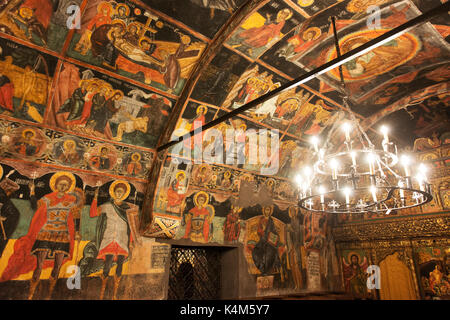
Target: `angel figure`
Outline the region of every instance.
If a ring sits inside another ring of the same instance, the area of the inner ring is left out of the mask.
[[[367,258],[365,256],[361,264],[360,261],[360,256],[354,252],[350,252],[349,257],[350,264],[347,264],[343,257],[343,269],[345,285],[346,292],[350,293],[354,296],[360,298],[366,297],[367,293],[367,275],[365,271],[368,266]]]

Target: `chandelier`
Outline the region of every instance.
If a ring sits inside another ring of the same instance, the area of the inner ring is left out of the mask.
[[[432,200],[431,187],[426,177],[427,169],[424,164],[413,165],[412,157],[405,154],[398,156],[396,145],[388,139],[388,126],[381,126],[380,130],[383,135],[382,146],[377,148],[371,141],[357,120],[348,103],[348,93],[343,96],[343,104],[351,119],[343,122],[341,132],[345,137],[342,151],[331,152],[327,149],[330,144],[330,137],[338,138],[336,125],[331,129],[325,142],[319,147],[320,142],[318,137],[312,137],[311,141],[314,151],[315,162],[312,167],[306,166],[295,178],[299,188],[299,207],[314,212],[341,213],[347,214],[372,212],[389,214],[394,210],[400,210],[424,205]],[[335,17],[330,17],[332,24],[337,55],[340,56],[339,40],[335,23]],[[342,70],[342,65],[338,67],[343,91],[347,93]]]
[[[342,213],[389,213],[394,210],[398,210],[420,206],[432,200],[431,187],[427,179],[427,167],[423,164],[414,164],[411,156],[406,154],[399,156],[396,145],[388,139],[388,126],[381,126],[380,130],[383,135],[382,148],[377,148],[370,140],[348,106],[346,98],[343,102],[353,119],[344,122],[341,127],[342,138],[345,138],[343,149],[332,153],[327,152],[328,141],[319,146],[320,142],[318,137],[312,137],[311,141],[314,151],[315,162],[312,167],[307,166],[295,177],[299,190],[299,206],[304,209],[315,212]],[[338,137],[337,128],[333,129],[328,136]]]

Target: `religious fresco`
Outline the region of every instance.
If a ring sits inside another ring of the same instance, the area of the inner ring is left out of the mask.
[[[142,285],[154,283],[159,274],[149,275],[150,266],[144,266],[144,273],[142,267],[142,254],[148,254],[153,247],[137,233],[138,221],[146,184],[117,179],[112,180],[106,176],[71,172],[14,163],[14,167],[9,164],[2,163],[0,188],[2,208],[2,224],[5,237],[1,240],[0,279],[0,286],[9,292],[9,298],[26,299],[41,299],[52,298],[57,295],[61,299],[70,298],[87,299],[124,299],[136,297],[136,292],[143,293],[143,286],[132,290],[130,284],[140,278]],[[72,266],[79,266],[81,273],[81,288],[74,297],[66,285],[66,279],[73,273]],[[55,208],[59,208],[57,215],[47,215]],[[47,251],[55,253],[46,258]],[[113,227],[116,232],[107,231]]]
[[[214,119],[216,114],[218,110],[216,108],[195,102],[189,101],[180,118],[175,129],[172,134],[172,139],[182,136],[197,128],[199,128]],[[187,148],[191,149],[193,147],[185,143]]]
[[[222,104],[222,107],[231,110],[235,109],[279,87],[287,81],[287,80],[277,75],[263,67],[257,64],[251,64],[246,71],[242,73],[238,80],[234,84]],[[251,111],[255,112],[257,107],[247,112],[248,115]],[[267,102],[268,105],[272,106],[274,102],[271,103]],[[259,118],[255,118],[256,121]]]
[[[74,11],[68,10],[70,6],[81,4],[82,0],[62,0],[58,1],[50,0],[14,0],[10,1],[3,1],[0,7],[0,31],[53,51],[57,52],[61,51],[69,31],[68,26],[68,21],[75,18],[69,13]]]
[[[91,139],[63,133],[50,129],[42,129],[35,127],[27,126],[16,122],[0,121],[0,133],[2,144],[0,150],[2,158],[16,159],[45,164],[51,164],[70,168],[100,172],[115,175],[146,179],[153,159],[153,153],[151,152],[105,143]]]
[[[196,99],[203,102],[212,104],[220,107],[228,94],[239,80],[243,71],[250,65],[249,61],[238,54],[233,52],[225,47],[222,47],[211,62],[206,69],[201,75],[192,93],[192,98]]]
[[[47,123],[81,134],[149,148],[154,148],[170,114],[173,101],[163,96],[89,69],[76,66],[68,63],[64,63],[55,89],[55,94]]]
[[[384,82],[413,70],[420,70],[434,61],[440,61],[449,55],[448,47],[440,35],[429,24],[417,27],[411,31],[377,48],[366,54],[344,64],[343,73],[349,91],[353,99],[358,99]],[[340,41],[341,53],[343,54],[380,35],[389,29],[407,21],[412,17],[419,15],[420,11],[408,1],[404,1],[385,8],[381,12],[381,29],[372,30],[368,29],[365,19],[358,21],[348,21],[348,25],[341,24],[341,34]],[[292,56],[289,60],[310,70],[337,57],[332,37],[329,37],[313,48],[321,54],[309,53]],[[339,84],[339,74],[337,69],[333,69],[323,77],[324,81],[337,88]]]
[[[419,286],[422,299],[430,300],[433,299],[448,299],[450,296],[450,248],[440,247],[424,247],[415,249],[415,254],[418,267],[417,270],[417,275],[420,280]]]
[[[449,133],[450,109],[449,110],[450,100],[450,96],[440,98],[436,96],[424,101],[393,113],[384,118],[383,122],[390,125],[394,128],[395,135],[406,141],[412,146],[414,151],[422,151],[435,148],[445,143],[445,138]],[[392,126],[395,123],[401,123],[401,126]],[[415,134],[411,136],[411,130]]]
[[[172,17],[184,23],[193,29],[210,38],[212,38],[227,21],[231,16],[245,1],[243,0],[209,0],[205,1],[201,0],[190,0],[181,2],[174,0],[149,0],[147,4]]]
[[[228,46],[237,50],[252,58],[256,58],[269,48],[295,26],[305,19],[305,18],[282,1],[271,1],[248,17],[234,32],[226,42]]]
[[[362,299],[368,298],[370,294],[367,288],[367,279],[368,275],[366,272],[368,265],[369,267],[368,254],[363,250],[342,250],[340,253],[341,259],[345,291],[355,297]]]
[[[50,95],[53,78],[57,61],[54,57],[30,48],[19,45],[11,41],[0,38],[0,114],[38,123],[43,123],[47,105]]]
[[[326,135],[328,130],[326,129],[330,129],[333,123],[342,118],[342,114],[338,112],[338,108],[322,98],[317,96],[315,96],[302,105],[297,111],[293,117],[292,122],[288,130],[288,132],[298,137],[309,140],[310,136]]]
[[[102,1],[97,0],[89,2],[81,20],[81,27],[74,35],[68,50],[67,55],[74,58],[119,74],[136,81],[141,82],[168,93],[178,95],[181,91],[194,66],[207,44],[205,44],[187,32],[136,5],[129,1]]]
[[[386,105],[393,105],[403,97],[405,91],[417,92],[422,89],[424,93],[437,85],[446,83],[446,78],[450,73],[449,65],[448,62],[444,61],[423,69],[423,70],[411,72],[402,76],[397,77],[385,83],[368,94],[360,98],[360,100],[363,104],[358,107],[360,108],[353,107],[354,110],[358,109],[358,113],[364,116],[370,116],[385,108]]]

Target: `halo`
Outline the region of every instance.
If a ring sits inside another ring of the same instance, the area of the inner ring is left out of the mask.
[[[238,128],[240,128],[238,129],[243,128],[243,130],[244,132],[247,128],[246,124],[241,124],[241,126],[240,124]]]
[[[200,109],[201,109],[205,110],[201,113],[204,115],[206,113],[207,109],[207,107],[205,105],[201,105],[197,108],[196,113],[199,114]]]
[[[115,11],[117,12],[115,13],[119,13],[119,8],[123,7],[124,8],[126,9],[126,15],[128,16],[130,13],[130,8],[125,4],[118,4],[116,7]]]
[[[116,94],[120,94],[121,98],[119,99],[122,99],[124,95],[122,91],[120,90],[116,90],[112,92],[112,96],[113,98]]]
[[[229,178],[231,176],[231,172],[230,171],[226,171],[224,175],[224,177]]]
[[[140,39],[139,44],[140,47],[142,47],[142,43],[143,41],[147,41],[148,43],[152,43],[150,39],[146,37],[142,37],[144,38]]]
[[[27,11],[30,13],[31,13],[31,15],[33,14],[33,10],[31,8],[27,7],[21,7],[19,11],[19,15],[23,17],[24,17],[22,13],[22,12]]]
[[[134,25],[138,30],[136,31],[140,31],[142,28],[142,24],[137,22],[134,22],[130,23],[127,27],[127,32],[130,28],[130,27]]]
[[[205,202],[206,205],[209,201],[209,196],[206,192],[202,191],[198,192],[194,197],[194,202],[196,206],[198,206],[198,202],[197,199],[200,195],[204,195],[206,199]]]
[[[27,128],[29,129],[24,129],[22,132],[22,137],[26,138],[25,137],[25,133],[30,132],[34,135],[32,137],[33,139],[36,135],[35,131],[33,129]]]
[[[63,176],[68,177],[71,181],[71,185],[68,191],[66,192],[72,192],[74,189],[76,185],[76,181],[75,177],[72,173],[64,171],[59,171],[61,172],[56,172],[51,178],[49,183],[50,187],[53,192],[56,192],[56,188],[55,184],[58,179],[59,178]]]
[[[180,171],[176,174],[176,178],[177,180],[179,176],[182,175],[183,175],[185,179],[186,177],[186,175],[184,171]]]
[[[111,25],[118,24],[123,25],[121,26],[125,29],[123,30],[127,30],[126,24],[123,20],[117,19],[113,20],[111,23]]]
[[[314,0],[298,0],[297,3],[302,7],[307,7],[314,3]]]
[[[293,14],[292,10],[291,10],[287,8],[280,10],[277,15],[277,18],[281,13],[282,12],[283,12],[287,10],[288,12],[289,10],[289,14],[285,19],[285,21],[290,19],[291,18]]]
[[[109,193],[111,197],[112,198],[119,201],[125,200],[129,195],[131,190],[130,184],[126,181],[122,180],[116,180],[111,184],[109,189]],[[114,195],[114,190],[117,185],[120,184],[120,183],[125,185],[126,186],[126,190],[123,196],[119,199],[118,200],[115,194]]]
[[[314,32],[315,33],[312,39],[312,40],[316,40],[321,36],[321,32],[320,28],[316,27],[311,27],[309,28],[303,32],[303,40],[307,41],[306,36],[306,34],[310,32]]]
[[[356,252],[355,251],[351,251],[347,256],[347,260],[350,264],[351,262],[351,256],[356,255],[358,258],[358,262],[361,263],[362,261],[360,254],[359,254]]]
[[[112,7],[110,3],[103,1],[105,2],[101,2],[97,7],[97,12],[100,13],[104,7],[107,7],[110,15],[111,11],[112,11]]]
[[[0,164],[0,181],[2,179],[3,175],[3,168]]]
[[[131,155],[131,159],[133,159],[133,158],[136,154],[138,157],[137,161],[140,161],[141,159],[141,155],[138,153],[136,152]]]
[[[74,143],[75,147],[76,147],[77,144],[76,144],[75,140],[71,139],[68,139],[64,141],[63,144],[64,148],[68,148],[67,146],[70,141]]]

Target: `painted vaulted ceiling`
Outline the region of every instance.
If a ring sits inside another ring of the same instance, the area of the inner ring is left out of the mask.
[[[202,175],[214,176],[211,189],[227,185],[225,176],[246,175],[252,180],[252,173],[260,173],[261,165],[226,165],[198,170],[190,165],[174,165],[171,156],[173,149],[156,154],[157,147],[192,130],[194,120],[206,123],[335,58],[336,54],[330,17],[335,16],[341,52],[345,53],[445,2],[441,0],[407,0],[399,1],[377,0],[127,0],[12,0],[0,2],[0,67],[2,85],[13,82],[15,90],[8,101],[2,101],[2,132],[10,132],[3,142],[25,135],[29,124],[39,127],[29,134],[43,143],[37,148],[24,153],[25,157],[46,165],[67,165],[80,171],[92,169],[113,177],[128,177],[141,186],[133,191],[152,205],[151,211],[168,214],[167,199],[160,195],[177,174],[192,175],[192,181],[202,184]],[[373,136],[381,119],[391,124],[393,137],[404,147],[412,146],[416,137],[447,136],[450,74],[449,15],[445,13],[389,42],[343,65],[345,87],[353,111]],[[344,92],[337,70],[333,70],[301,86],[290,90],[218,126],[224,132],[227,128],[276,129],[279,133],[280,153],[279,168],[273,178],[288,180],[307,158],[309,148],[308,139],[315,134],[325,136],[332,126],[345,117],[342,99]],[[64,152],[69,146],[68,139],[75,142],[79,159],[68,159]],[[106,108],[97,109],[98,99],[107,99]],[[284,184],[285,191],[279,200],[289,199],[289,186]],[[377,5],[376,18],[366,9]],[[13,148],[7,151],[19,157],[20,152]],[[86,178],[93,187],[96,183],[95,178]],[[146,214],[143,220],[150,221],[151,214]],[[235,192],[232,185],[223,189]]]

